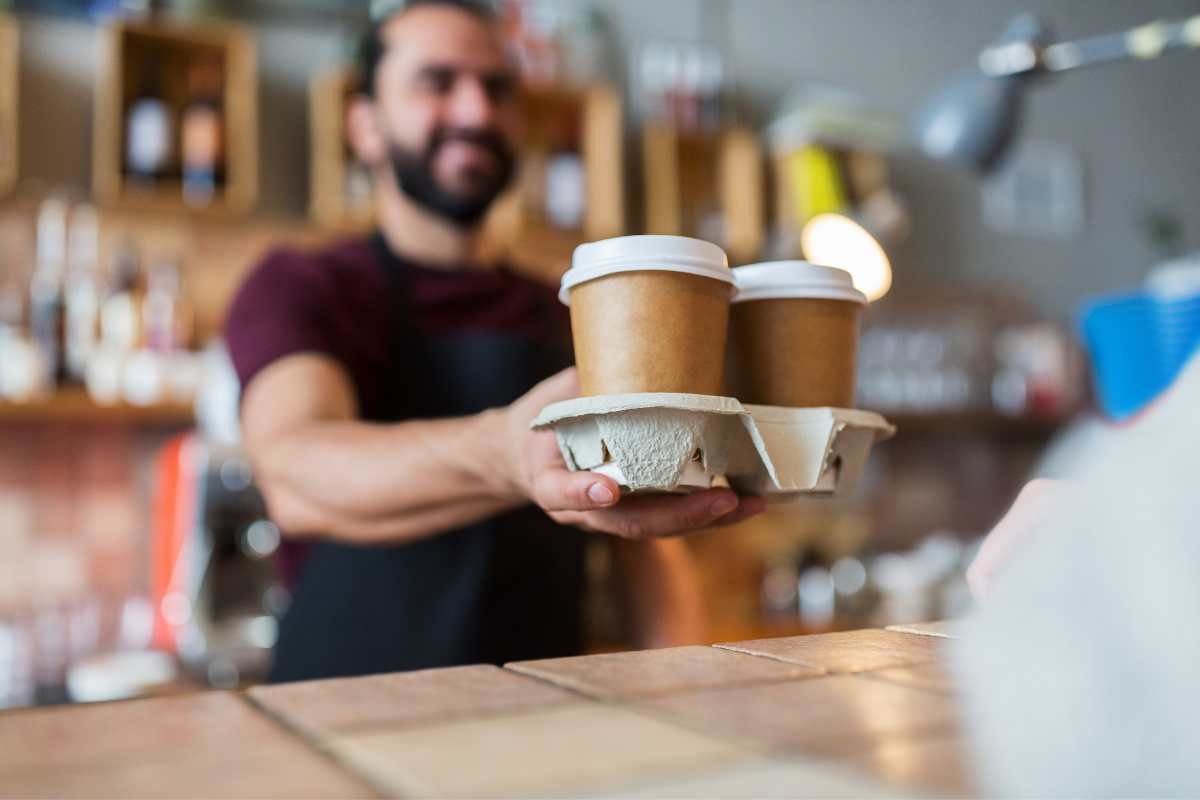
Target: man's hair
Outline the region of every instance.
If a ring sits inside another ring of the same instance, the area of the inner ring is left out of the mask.
[[[360,42],[357,61],[357,91],[369,97],[374,97],[376,77],[379,65],[385,55],[387,46],[382,37],[382,30],[385,24],[397,15],[414,8],[425,6],[437,6],[453,8],[470,14],[488,23],[496,22],[498,17],[493,4],[487,0],[384,0],[372,3],[371,22]]]

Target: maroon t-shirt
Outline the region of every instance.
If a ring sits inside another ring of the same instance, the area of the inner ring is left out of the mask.
[[[569,341],[569,314],[557,299],[554,288],[515,274],[507,268],[493,270],[428,268],[386,252],[378,235],[342,241],[320,251],[280,249],[269,254],[249,275],[234,298],[226,320],[225,337],[243,392],[259,372],[276,360],[292,354],[311,352],[332,356],[346,369],[356,393],[363,420],[390,420],[394,411],[386,406],[397,371],[400,324],[397,318],[397,294],[389,270],[402,269],[407,277],[407,304],[415,330],[430,335],[464,332],[498,332],[523,334],[547,343],[562,344]],[[305,542],[285,542],[279,553],[278,566],[285,584],[293,585],[308,549]]]
[[[388,419],[388,409],[383,407],[395,369],[398,324],[395,292],[387,264],[381,263],[379,240],[365,237],[336,243],[327,249],[310,252],[286,249],[273,251],[251,272],[234,299],[227,318],[225,333],[230,354],[243,390],[263,368],[279,358],[295,353],[314,352],[331,356],[344,366],[355,388],[363,419]],[[557,344],[569,338],[569,315],[550,286],[523,277],[505,268],[490,270],[429,268],[403,259],[412,326],[427,335],[479,331],[518,333]]]

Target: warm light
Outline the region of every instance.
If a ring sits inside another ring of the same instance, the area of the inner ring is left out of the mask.
[[[874,301],[885,295],[891,286],[892,272],[889,259],[876,238],[863,226],[849,217],[834,213],[816,215],[806,223],[801,233],[801,245],[805,258],[812,263],[840,268],[851,274],[855,287],[864,293],[869,301]]]

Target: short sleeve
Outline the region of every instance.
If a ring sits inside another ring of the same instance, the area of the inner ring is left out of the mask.
[[[282,250],[271,253],[250,273],[234,297],[226,319],[225,336],[231,359],[243,390],[258,373],[275,360],[301,352],[320,352],[338,357],[326,316],[328,312],[326,279],[313,257]]]

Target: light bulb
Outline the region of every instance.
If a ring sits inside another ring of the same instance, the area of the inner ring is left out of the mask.
[[[874,301],[885,295],[891,286],[892,276],[891,264],[884,250],[875,237],[862,225],[850,217],[835,213],[824,213],[811,218],[801,231],[801,245],[805,258],[812,263],[840,268],[850,273],[855,287],[866,295],[868,301]]]

